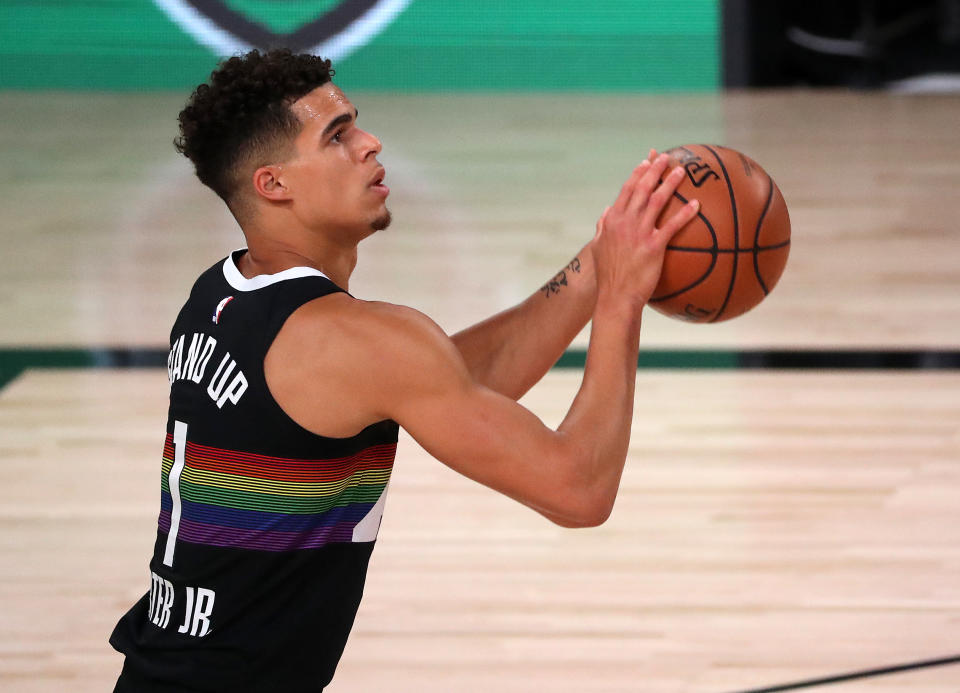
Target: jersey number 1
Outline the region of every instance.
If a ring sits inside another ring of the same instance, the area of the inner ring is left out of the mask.
[[[174,462],[170,470],[168,478],[169,489],[172,500],[172,506],[170,524],[164,553],[163,564],[169,567],[173,566],[174,551],[182,512],[182,504],[180,494],[180,477],[185,464],[185,453],[187,437],[187,423],[175,421],[173,440],[174,446]]]

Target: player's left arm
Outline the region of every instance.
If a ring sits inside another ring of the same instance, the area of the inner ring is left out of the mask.
[[[597,290],[591,241],[563,268],[542,287],[524,301],[452,336],[452,340],[460,352],[474,380],[489,388],[517,400],[542,378],[591,318],[596,302]]]

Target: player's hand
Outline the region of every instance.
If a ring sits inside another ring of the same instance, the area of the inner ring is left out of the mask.
[[[598,222],[593,247],[599,292],[612,291],[632,299],[639,309],[649,300],[659,279],[666,247],[671,238],[698,213],[699,201],[692,200],[657,226],[657,221],[685,174],[681,167],[674,168],[661,183],[660,179],[669,166],[670,160],[666,154],[657,155],[653,151],[650,160],[643,161],[633,172],[623,186],[614,204],[606,209]]]

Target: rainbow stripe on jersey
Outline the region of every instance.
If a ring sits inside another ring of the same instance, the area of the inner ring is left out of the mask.
[[[330,543],[352,541],[354,528],[371,510],[386,490],[395,457],[396,443],[375,445],[348,457],[329,459],[305,459],[281,458],[221,449],[186,441],[184,466],[179,483],[182,507],[177,540],[197,544],[268,551],[281,551],[318,548]],[[158,526],[162,532],[169,532],[173,504],[168,481],[175,454],[173,436],[168,433],[164,444],[161,507]]]

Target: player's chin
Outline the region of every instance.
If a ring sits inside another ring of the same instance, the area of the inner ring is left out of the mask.
[[[389,210],[384,207],[382,213],[373,218],[370,225],[374,231],[378,231],[386,229],[390,224],[392,220],[392,216]]]

